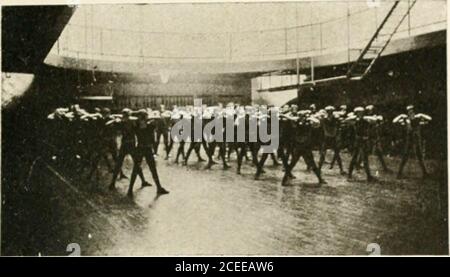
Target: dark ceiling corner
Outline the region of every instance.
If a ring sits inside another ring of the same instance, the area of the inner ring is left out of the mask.
[[[9,72],[32,73],[43,61],[73,14],[75,10],[75,6],[8,6],[2,8],[2,72]]]

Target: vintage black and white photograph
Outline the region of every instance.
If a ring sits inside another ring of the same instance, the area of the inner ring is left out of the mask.
[[[447,2],[443,0],[318,1],[138,3],[71,3],[19,5],[2,3],[1,12],[1,256],[292,256],[449,255],[447,129]]]

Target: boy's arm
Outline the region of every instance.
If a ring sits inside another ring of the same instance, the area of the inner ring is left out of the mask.
[[[393,123],[395,124],[401,122],[399,121],[403,119],[407,116],[404,114],[400,114],[400,115],[393,119]]]
[[[350,124],[350,125],[355,123],[356,116],[355,115],[351,115],[349,116],[342,121],[346,124]]]
[[[105,125],[107,126],[114,125],[114,124],[119,122],[122,121],[118,118],[113,118],[115,119],[112,119],[107,122],[106,123]]]
[[[420,119],[422,120],[431,121],[432,119],[431,117],[425,114],[421,113],[418,114],[417,113],[415,117]]]
[[[313,116],[309,117],[306,119],[312,124],[310,125],[314,128],[319,128],[321,125],[321,121],[317,118]]]

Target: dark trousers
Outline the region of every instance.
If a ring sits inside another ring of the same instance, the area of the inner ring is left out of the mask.
[[[274,153],[263,153],[261,156],[261,158],[258,163],[257,166],[257,170],[256,174],[257,176],[261,174],[263,172],[263,168],[266,161],[269,155],[270,155],[272,159],[274,164],[277,165],[279,164],[277,160],[277,158]]]
[[[179,143],[179,144],[175,160],[175,163],[178,163],[179,161],[179,157],[181,154],[183,161],[185,158],[185,148],[184,150],[185,145],[185,141],[183,140],[182,139]]]
[[[412,136],[408,136],[405,143],[402,155],[402,159],[399,170],[398,175],[398,176],[402,176],[404,167],[406,164],[411,154],[411,152],[415,150],[415,153],[418,160],[423,174],[426,175],[428,174],[423,160],[423,155],[421,142],[420,138],[419,138]]]
[[[154,153],[157,154],[158,154],[158,150],[161,138],[162,135],[163,139],[163,142],[165,151],[167,157],[169,154],[169,134],[168,130],[157,130],[156,133],[156,138],[154,146]]]
[[[134,152],[133,159],[134,163],[133,170],[131,175],[129,188],[128,193],[131,194],[133,190],[134,183],[138,174],[142,173],[141,165],[143,158],[145,158],[153,178],[154,182],[158,189],[161,189],[161,185],[159,179],[154,158],[153,151],[151,146],[137,146]]]
[[[122,166],[125,158],[128,154],[133,156],[135,152],[136,147],[132,144],[134,143],[128,143],[126,142],[121,145],[116,161],[116,164],[114,169],[113,176],[110,186],[110,187],[114,187],[115,185],[116,180],[121,171]],[[140,167],[137,173],[143,182],[145,182],[145,178]]]
[[[99,141],[100,146],[100,148],[98,144],[97,147],[99,149],[94,149],[93,155],[91,157],[92,164],[91,166],[91,170],[88,176],[89,180],[91,178],[93,174],[97,171],[99,162],[102,158],[104,159],[109,170],[110,171],[114,172],[113,167],[110,163],[109,159],[108,158],[108,154],[111,154],[112,157],[115,162],[117,159],[117,152],[115,146],[115,141],[111,141],[107,140],[109,141]]]
[[[342,161],[340,155],[340,149],[339,144],[336,137],[327,137],[325,136],[321,144],[320,151],[319,169],[322,169],[323,164],[325,160],[325,156],[327,151],[327,149],[331,148],[334,152],[333,162],[335,160],[336,160],[338,164],[340,171],[343,172],[344,170],[343,171]]]
[[[348,174],[351,179],[352,175],[355,166],[358,162],[358,156],[361,155],[361,157],[364,167],[366,173],[367,179],[371,179],[372,177],[370,171],[368,156],[369,152],[369,143],[368,139],[356,139],[349,168],[349,172]]]
[[[219,142],[213,141],[209,143],[208,150],[207,155],[208,153],[208,163],[207,167],[210,168],[213,164],[213,158],[215,151],[216,147],[219,147],[219,156],[223,163],[223,167],[226,168],[228,167],[226,160],[225,153],[226,155],[226,143],[224,142]]]
[[[237,173],[239,174],[241,169],[243,159],[246,154],[248,148],[249,149],[250,149],[252,157],[252,161],[255,166],[259,165],[258,164],[257,157],[258,150],[258,146],[257,143],[253,142],[242,142],[237,144],[238,159],[237,160],[238,165],[237,169]]]
[[[378,159],[383,169],[383,170],[388,171],[388,168],[384,160],[383,153],[382,149],[381,142],[377,140],[375,140],[374,143],[374,152]]]
[[[299,145],[300,146],[296,146],[292,154],[292,158],[291,162],[285,170],[285,173],[283,179],[283,184],[284,184],[288,177],[292,176],[292,171],[295,167],[300,158],[303,157],[304,160],[306,164],[315,174],[319,181],[320,183],[322,180],[320,171],[315,162],[314,159],[312,151],[311,146],[307,146]]]
[[[203,159],[201,156],[200,151],[202,144],[205,148],[205,152],[209,151],[207,149],[206,142],[202,141],[192,141],[190,144],[186,154],[185,160],[184,158],[185,163],[187,163],[189,159],[191,152],[194,150],[197,156],[199,161],[203,161]]]
[[[280,144],[277,153],[278,157],[280,157],[282,161],[283,166],[285,171],[288,170],[289,166],[289,157],[292,155],[294,147],[294,143],[286,138],[280,138]]]

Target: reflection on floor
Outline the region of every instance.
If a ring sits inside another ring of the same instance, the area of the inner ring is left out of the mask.
[[[136,182],[134,200],[125,197],[128,184],[127,178],[117,182],[117,191],[111,192],[106,188],[111,176],[104,168],[98,175],[98,181],[88,181],[82,176],[68,178],[58,170],[56,165],[41,164],[33,178],[34,183],[26,210],[19,216],[27,218],[25,226],[16,227],[21,232],[4,244],[3,255],[67,255],[66,246],[70,243],[79,243],[82,255],[183,255],[206,254],[252,254],[267,255],[344,254],[367,255],[367,245],[374,242],[380,245],[382,254],[448,254],[447,235],[447,183],[445,179],[422,180],[415,161],[411,161],[405,173],[406,180],[395,180],[395,175],[378,172],[378,163],[374,158],[370,164],[380,182],[367,184],[362,171],[355,173],[355,181],[350,182],[335,169],[331,170],[325,164],[323,172],[328,184],[318,187],[314,176],[305,170],[304,163],[299,163],[294,173],[298,178],[285,188],[280,185],[282,174],[281,167],[272,166],[270,158],[267,162],[266,174],[258,181],[253,180],[254,169],[249,161],[244,165],[241,177],[235,174],[235,161],[230,162],[232,169],[224,172],[218,164],[211,170],[203,170],[204,165],[193,160],[186,167],[158,158],[158,170],[163,184],[171,193],[156,198],[155,187],[140,188],[140,180]],[[129,158],[124,165],[124,172],[129,176],[132,164]],[[393,169],[397,167],[398,160],[388,159],[388,163]],[[144,172],[148,181],[152,181],[148,168],[144,165]],[[348,164],[348,153],[343,160]]]

